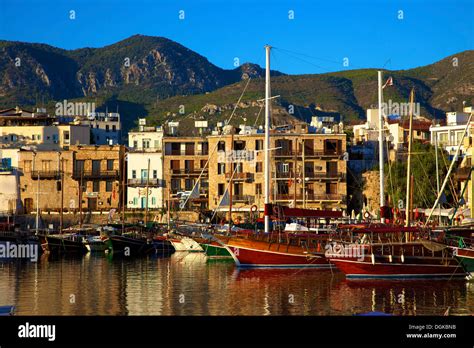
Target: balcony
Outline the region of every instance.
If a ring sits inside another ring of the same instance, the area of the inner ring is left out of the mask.
[[[305,176],[309,180],[327,181],[338,180],[345,180],[346,178],[346,174],[341,172],[340,173],[334,172],[335,173],[327,172],[318,172],[320,173],[312,172],[307,172],[306,171]]]
[[[78,180],[82,179],[85,180],[97,180],[114,179],[118,179],[119,177],[119,171],[117,170],[94,171],[82,171],[82,176],[80,170],[75,170],[72,175],[73,179]]]
[[[318,202],[327,201],[344,201],[345,199],[345,195],[339,194],[306,194],[306,198],[304,199],[308,202],[313,201],[320,201]],[[277,194],[273,199],[276,201],[292,201],[295,199],[295,195],[291,194]],[[299,201],[303,201],[303,195],[299,194],[296,195],[296,200]]]
[[[168,156],[208,156],[208,152],[207,150],[203,151],[183,150],[169,150],[169,149],[165,151],[165,155]]]
[[[148,186],[155,187],[162,187],[161,180],[160,180],[156,178],[144,179],[140,178],[137,178],[133,179],[128,179],[127,184],[130,187],[144,187],[148,185]]]
[[[469,175],[472,169],[471,167],[462,167],[457,170],[455,174],[455,179],[459,181],[466,181],[469,177]]]
[[[56,170],[45,170],[43,171],[32,171],[31,174],[31,178],[34,180],[40,179],[51,180],[59,180],[61,177],[61,172]]]
[[[201,173],[203,169],[202,168],[200,169],[171,169],[171,172],[173,176],[199,176]],[[208,168],[205,168],[204,170],[204,174],[207,174],[208,172]]]
[[[253,179],[253,173],[243,172],[245,173],[233,173],[233,178],[232,175],[232,173],[226,173],[225,176],[227,180],[230,180],[231,176],[232,178],[232,181],[247,181],[245,182],[252,181]]]
[[[310,150],[306,149],[304,153],[304,158],[330,158],[339,157],[343,155],[343,151],[334,150],[334,151],[329,150],[323,151]],[[275,157],[287,157],[291,158],[298,157],[303,157],[303,151],[301,150],[296,151],[284,149],[284,150],[280,149],[275,151]]]
[[[232,202],[235,203],[253,204],[255,201],[255,197],[250,195],[232,195]],[[222,196],[217,196],[216,203],[216,204],[222,200]]]

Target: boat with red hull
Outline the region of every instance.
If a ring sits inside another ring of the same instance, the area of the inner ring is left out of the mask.
[[[330,262],[324,257],[322,240],[318,235],[310,236],[293,235],[286,238],[290,242],[274,242],[266,240],[259,240],[255,238],[250,239],[238,238],[232,238],[227,241],[226,248],[230,253],[238,267],[265,267],[288,268],[294,267],[315,268],[331,268]],[[308,239],[311,243],[305,243]],[[307,247],[311,244],[311,248]]]
[[[341,234],[339,240],[334,242],[335,246],[326,255],[330,261],[350,279],[358,279],[365,278],[369,279],[380,278],[462,278],[467,276],[465,268],[456,258],[452,250],[446,244],[430,239],[430,231],[415,227],[407,227],[382,225],[368,227],[352,228],[345,236]],[[348,252],[349,248],[357,249],[358,254]]]

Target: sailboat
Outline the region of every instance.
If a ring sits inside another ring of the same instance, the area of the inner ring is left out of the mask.
[[[412,136],[412,129],[414,93],[413,88],[410,97],[411,104],[407,172],[407,204],[406,225],[402,226],[387,224],[384,212],[388,209],[384,206],[383,175],[383,146],[380,146],[380,191],[381,223],[372,225],[344,228],[340,229],[336,245],[338,252],[332,252],[327,255],[330,261],[350,279],[357,278],[449,278],[462,278],[466,276],[465,269],[454,256],[453,250],[444,243],[433,240],[433,231],[425,226],[411,226],[410,221],[411,200],[410,195],[410,172]],[[381,92],[382,72],[378,71],[379,93],[379,145],[383,144],[383,119],[381,103]],[[437,207],[439,196],[433,208]]]
[[[279,268],[294,267],[323,268],[330,268],[331,264],[324,256],[324,235],[304,231],[303,233],[278,230],[270,231],[270,219],[288,218],[290,215],[280,214],[281,208],[270,203],[270,115],[271,111],[270,74],[270,56],[271,46],[266,45],[265,49],[266,53],[266,75],[265,108],[264,173],[265,190],[264,229],[264,234],[250,234],[244,237],[240,236],[230,238],[225,242],[225,246],[238,267],[275,267]],[[317,218],[326,218],[324,211],[314,211],[307,209],[297,209],[299,217],[310,216]],[[322,214],[315,217],[311,214]]]

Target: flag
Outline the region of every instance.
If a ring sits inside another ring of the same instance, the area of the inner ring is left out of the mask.
[[[198,198],[200,197],[200,193],[199,192],[200,187],[199,180],[196,185],[194,187],[190,194],[188,199]]]
[[[389,77],[386,82],[383,86],[382,88],[384,88],[388,86],[393,86],[393,78],[391,77]]]
[[[230,191],[226,190],[219,204],[219,206],[226,206],[230,205],[230,199],[229,192]]]

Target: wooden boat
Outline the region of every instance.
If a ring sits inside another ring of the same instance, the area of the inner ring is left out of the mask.
[[[79,254],[84,254],[88,252],[84,238],[83,234],[69,233],[64,234],[48,234],[40,236],[41,244],[42,248],[45,253],[54,254],[64,254],[68,253]]]
[[[208,240],[210,241],[204,241],[199,243],[203,249],[206,255],[211,258],[219,258],[232,259],[232,255],[231,254],[225,246],[216,241],[212,241]]]
[[[320,236],[307,234],[303,235],[295,235],[285,234],[283,240],[277,241],[271,238],[259,240],[257,237],[248,239],[242,238],[230,238],[226,244],[226,248],[230,253],[238,267],[264,267],[287,268],[301,267],[308,268],[331,268],[330,262],[324,257],[322,241]]]
[[[113,254],[125,256],[135,256],[155,254],[169,254],[174,252],[175,250],[171,242],[165,236],[154,236],[152,232],[147,233],[133,232],[127,232],[121,235],[111,235],[107,238],[110,243]]]
[[[474,237],[473,239],[474,231],[472,224],[471,226],[460,227],[456,227],[450,228],[446,230],[446,242],[452,249],[455,256],[463,266],[468,273],[474,274]]]
[[[374,226],[351,229],[340,233],[346,233],[346,238],[335,239],[333,250],[326,253],[326,257],[340,270],[345,274],[347,279],[400,278],[462,278],[466,276],[465,270],[455,258],[451,249],[445,244],[431,240],[429,235],[430,231],[415,227],[392,226],[382,224]]]
[[[187,237],[178,236],[168,237],[169,242],[173,245],[173,246],[176,251],[198,252],[203,252],[204,250],[194,239]]]

